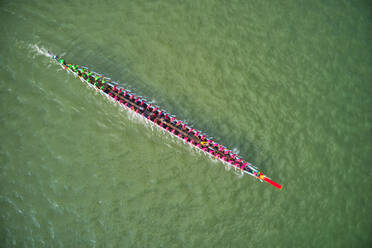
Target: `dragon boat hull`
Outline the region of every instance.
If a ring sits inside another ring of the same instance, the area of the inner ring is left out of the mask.
[[[223,146],[215,142],[200,132],[190,127],[182,121],[176,120],[177,119],[165,111],[137,96],[129,90],[119,87],[118,84],[98,73],[90,71],[87,67],[64,63],[64,60],[49,52],[49,57],[55,61],[65,70],[71,73],[89,86],[111,101],[120,104],[120,106],[133,112],[147,121],[163,129],[183,142],[192,146],[213,158],[222,162],[223,164],[234,167],[239,172],[250,175],[258,179],[262,182],[264,181],[269,183],[275,187],[281,189],[281,185],[273,181],[262,173],[255,167],[251,164],[245,161],[235,154]]]

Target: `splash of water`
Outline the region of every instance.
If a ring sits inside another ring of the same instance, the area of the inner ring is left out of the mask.
[[[39,55],[43,55],[47,57],[50,57],[51,59],[52,55],[46,48],[42,47],[41,48],[36,44],[31,45],[30,43],[30,48],[34,51]]]

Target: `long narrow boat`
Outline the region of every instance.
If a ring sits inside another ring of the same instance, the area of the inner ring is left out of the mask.
[[[118,84],[100,74],[90,70],[86,67],[74,64],[67,64],[64,59],[49,52],[49,57],[55,61],[65,70],[69,72],[95,90],[112,101],[117,103],[124,108],[134,112],[146,120],[156,125],[185,142],[195,147],[210,156],[219,160],[226,165],[234,167],[237,171],[250,175],[258,179],[269,183],[279,189],[282,189],[281,185],[273,181],[261,172],[255,167],[241,158],[230,150],[214,141],[201,132],[192,128],[182,121],[178,120],[167,112],[139,97],[129,90],[121,88]]]

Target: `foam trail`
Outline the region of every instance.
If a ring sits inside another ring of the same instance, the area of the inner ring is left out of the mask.
[[[52,58],[52,56],[48,51],[48,50],[42,47],[40,48],[38,45],[34,44],[35,45],[30,45],[30,48],[35,51],[38,55],[43,55],[47,57]]]

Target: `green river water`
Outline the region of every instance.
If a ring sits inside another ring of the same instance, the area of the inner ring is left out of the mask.
[[[371,1],[266,1],[260,0],[248,1],[149,1],[4,1],[0,5],[0,247],[371,247],[372,241],[372,7]],[[114,79],[201,130],[254,164],[270,177],[283,185],[282,191],[248,176],[241,177],[225,169],[223,164],[212,160],[166,134],[146,124],[94,92],[40,53],[37,49],[46,49],[65,57],[67,62],[85,65]]]

